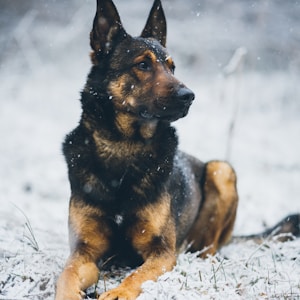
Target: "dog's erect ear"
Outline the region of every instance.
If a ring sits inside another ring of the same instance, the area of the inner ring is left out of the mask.
[[[92,48],[95,52],[108,53],[111,49],[113,45],[114,40],[121,36],[126,37],[126,33],[123,27],[117,10],[115,6],[111,0],[97,0],[97,11],[94,20],[93,24],[93,28],[90,34],[90,43]]]
[[[158,40],[165,48],[166,44],[166,21],[164,12],[160,0],[155,0],[151,10],[145,27],[141,35],[141,37],[146,38],[154,38]]]

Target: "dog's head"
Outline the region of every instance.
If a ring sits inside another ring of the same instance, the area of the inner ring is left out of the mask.
[[[194,93],[190,90],[174,76],[174,72],[175,66],[171,56],[168,53],[165,47],[166,43],[166,21],[160,0],[155,0],[144,29],[140,37],[131,37],[124,29],[117,11],[111,0],[97,0],[97,11],[90,36],[90,40],[93,51],[91,55],[94,66],[104,70],[105,76],[107,96],[113,105],[115,111],[128,114],[142,121],[153,120],[157,120],[174,121],[186,115],[191,104],[194,98]]]

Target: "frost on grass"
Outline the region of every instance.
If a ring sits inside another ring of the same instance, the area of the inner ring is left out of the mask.
[[[1,244],[7,247],[0,247],[0,299],[53,299],[54,289],[54,285],[57,276],[64,263],[65,257],[64,253],[62,253],[60,245],[56,245],[54,249],[42,249],[37,248],[38,243],[35,235],[31,227],[30,223],[25,222],[19,226],[17,222],[13,228],[0,221],[0,240]],[[42,233],[44,239],[49,241],[53,240],[53,236],[47,233]]]
[[[53,299],[54,287],[54,282],[59,269],[60,261],[56,255],[56,254],[52,256],[50,253],[36,252],[20,252],[9,255],[5,255],[1,258],[0,291],[1,299]]]
[[[251,242],[238,244],[232,244],[226,247],[217,255],[204,260],[197,258],[196,254],[189,253],[180,255],[176,266],[172,272],[167,273],[159,278],[157,283],[151,282],[147,282],[143,285],[144,293],[138,298],[142,300],[159,299],[253,299],[298,299],[300,296],[300,240],[295,240],[285,244],[274,242],[267,242],[259,246]]]
[[[250,242],[233,243],[223,248],[217,255],[204,259],[197,258],[197,254],[186,253],[178,256],[177,263],[172,272],[166,273],[159,278],[157,282],[150,281],[143,283],[143,292],[138,299],[142,300],[165,299],[259,299],[298,299],[300,295],[300,238],[286,243],[280,243],[273,241],[269,241],[260,245]],[[53,299],[55,282],[63,266],[68,251],[65,245],[55,244],[54,248],[44,248],[37,250],[31,242],[26,237],[26,227],[25,225],[12,229],[5,226],[0,227],[1,241],[7,243],[8,247],[0,251],[0,299]],[[108,271],[99,271],[99,282],[87,291],[88,299],[95,299],[97,295],[118,285],[128,275],[134,270],[113,268]],[[50,241],[53,237],[48,233],[38,233],[41,239]],[[53,247],[53,240],[50,246]]]

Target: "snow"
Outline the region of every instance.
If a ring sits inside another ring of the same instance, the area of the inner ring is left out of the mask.
[[[296,0],[288,3],[277,1],[191,1],[167,0],[163,2],[168,21],[168,49],[176,64],[176,76],[195,92],[196,98],[187,117],[175,123],[180,136],[181,148],[203,160],[228,159],[237,171],[240,199],[235,234],[244,234],[256,232],[275,223],[289,213],[300,212],[300,117],[300,84],[299,24],[300,5]],[[61,143],[66,133],[76,126],[80,114],[79,93],[83,86],[90,67],[88,35],[94,14],[95,1],[45,1],[28,0],[21,5],[11,1],[4,2],[0,15],[0,84],[1,88],[0,119],[0,299],[53,299],[55,281],[68,255],[67,221],[69,190],[66,167],[61,151]],[[227,245],[216,256],[203,260],[192,254],[181,254],[174,270],[160,277],[157,283],[145,282],[144,292],[138,299],[269,299],[277,298],[298,299],[300,295],[300,241],[294,240],[283,244],[268,240],[260,246],[250,242]],[[141,32],[152,2],[115,0],[125,27],[134,36]],[[124,269],[101,274],[97,289],[101,293],[104,289],[116,286],[130,270]]]

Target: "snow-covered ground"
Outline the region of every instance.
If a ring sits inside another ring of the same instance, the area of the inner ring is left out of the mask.
[[[175,123],[180,136],[181,148],[204,160],[217,159],[228,159],[237,171],[240,202],[235,230],[236,234],[253,233],[273,224],[289,213],[300,212],[300,31],[300,4],[296,1],[241,1],[167,0],[163,2],[168,21],[168,47],[177,65],[176,75],[196,93],[196,99],[187,117]],[[61,143],[65,134],[76,126],[80,115],[79,94],[90,66],[88,36],[95,10],[95,1],[43,1],[33,0],[21,2],[5,0],[0,5],[0,139],[0,299],[53,299],[54,283],[68,254],[67,235],[67,213],[69,190],[66,167],[61,152]],[[175,269],[161,277],[157,283],[146,282],[141,299],[300,299],[300,241],[296,240],[284,244],[267,242],[260,246],[251,243],[231,244],[214,257],[202,260],[191,254],[180,255]],[[115,0],[127,31],[137,36],[142,29],[153,1]],[[115,270],[112,277],[100,273],[98,292],[116,285],[127,270]]]

